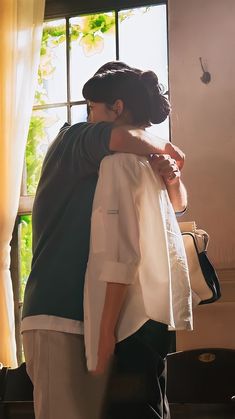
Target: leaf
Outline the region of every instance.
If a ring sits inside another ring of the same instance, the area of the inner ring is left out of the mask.
[[[84,54],[87,56],[91,56],[95,54],[101,53],[104,47],[104,41],[102,37],[98,35],[93,35],[89,34],[85,36],[80,40],[79,45],[82,46]]]

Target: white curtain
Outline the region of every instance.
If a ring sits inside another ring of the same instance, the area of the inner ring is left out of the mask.
[[[11,280],[9,268],[10,260],[10,242],[18,207],[24,156],[26,142],[32,108],[37,76],[37,72],[39,61],[43,19],[44,15],[45,0],[0,0],[0,25],[1,29],[0,44],[0,174],[0,362],[6,366],[17,367],[16,353],[13,297]]]

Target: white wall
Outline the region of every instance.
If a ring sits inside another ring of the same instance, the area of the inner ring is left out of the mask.
[[[186,152],[187,162],[184,171],[184,179],[189,195],[189,209],[183,220],[195,220],[200,228],[205,229],[210,235],[209,254],[220,274],[223,296],[220,302],[207,307],[198,307],[195,313],[195,331],[191,334],[178,334],[178,349],[184,349],[211,345],[218,346],[235,347],[235,334],[230,331],[234,328],[235,312],[235,190],[234,184],[235,174],[235,0],[168,0],[169,29],[169,42],[170,86],[172,110],[172,140]],[[207,69],[211,74],[211,82],[206,85],[201,82],[202,71],[200,66],[199,57],[205,62]]]

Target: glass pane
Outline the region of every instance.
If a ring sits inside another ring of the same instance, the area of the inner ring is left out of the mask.
[[[24,215],[20,217],[21,224],[20,245],[20,301],[23,301],[25,287],[30,272],[32,256],[32,219],[31,215]]]
[[[161,138],[165,140],[169,140],[169,116],[165,121],[160,124],[156,124],[151,126],[146,129],[149,132],[156,135]]]
[[[80,122],[86,122],[87,120],[87,105],[80,105],[76,106],[73,106],[71,109],[71,120],[72,124],[74,124]]]
[[[156,5],[158,6],[144,7],[119,12],[119,23],[120,43],[119,47],[120,59],[128,64],[144,70],[147,69],[153,70],[157,74],[160,83],[164,85],[165,90],[168,90],[168,71],[167,48],[167,30],[166,9],[166,5]],[[165,123],[152,126],[149,130],[166,139],[169,139],[169,120],[163,122]],[[126,18],[128,12],[130,17]]]
[[[120,51],[120,59],[128,64],[135,66],[142,69],[150,69],[156,72],[161,83],[162,83],[167,87],[168,80],[167,61],[167,32],[166,9],[165,5],[146,7],[129,10],[130,17],[123,20],[122,13],[127,13],[127,11],[119,13]]]
[[[44,23],[43,28],[43,33],[41,47],[40,62],[38,76],[38,81],[35,96],[34,105],[62,102],[66,102],[67,98],[66,73],[66,34],[65,19]]]
[[[82,88],[85,83],[97,70],[103,64],[108,61],[115,60],[116,55],[115,50],[115,16],[113,11],[109,13],[105,13],[78,17],[70,19],[71,54],[71,75],[71,99],[75,101],[83,99],[82,94]]]
[[[35,194],[41,170],[43,160],[49,145],[57,135],[60,129],[67,120],[67,107],[57,107],[59,108],[54,108],[42,110],[34,110],[31,119],[29,131],[26,148],[26,159],[27,181],[27,190],[28,194]]]

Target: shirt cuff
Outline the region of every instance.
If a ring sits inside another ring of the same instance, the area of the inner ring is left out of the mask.
[[[176,217],[179,217],[185,214],[187,210],[187,206],[185,209],[181,211],[175,212]]]
[[[118,283],[127,285],[132,284],[135,280],[137,272],[138,266],[139,265],[133,265],[117,262],[108,261],[104,263],[102,271],[100,275],[99,280],[106,282]]]

